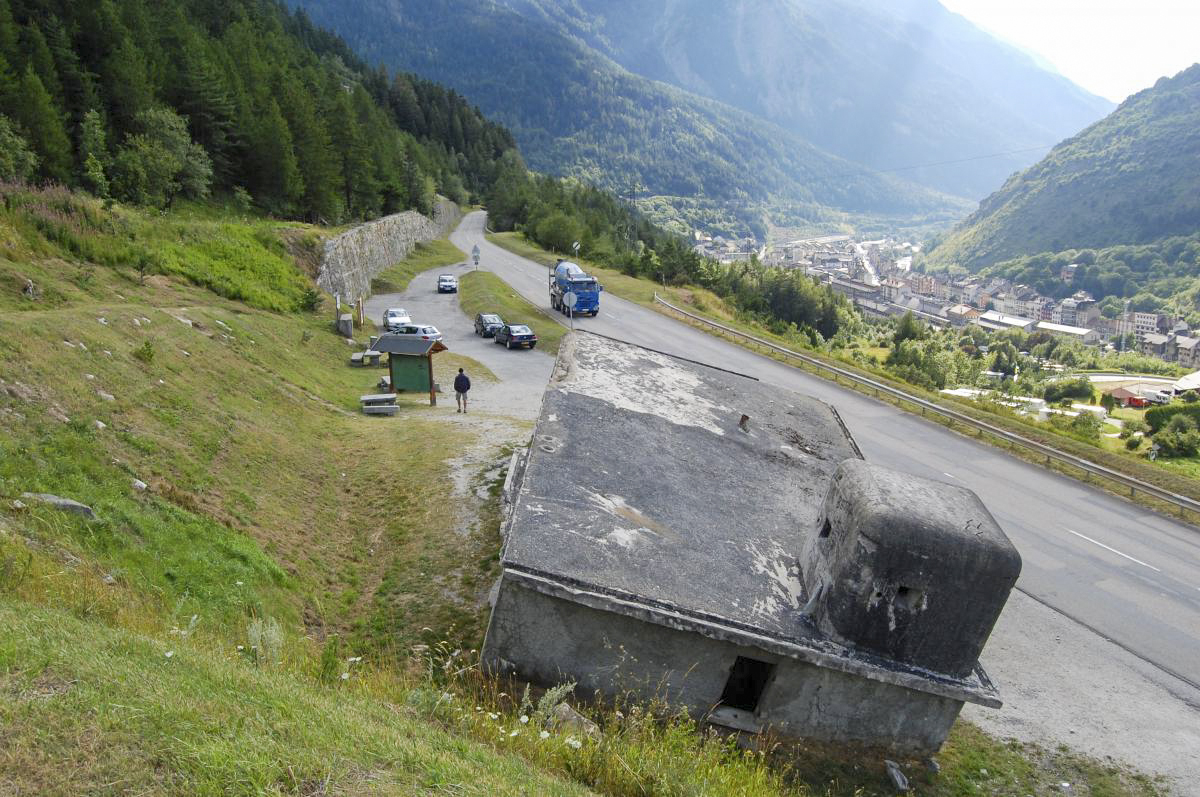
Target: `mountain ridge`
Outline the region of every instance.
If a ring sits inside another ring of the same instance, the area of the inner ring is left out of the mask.
[[[499,3],[484,9],[462,0],[437,0],[426,4],[357,0],[352,13],[330,0],[290,0],[320,24],[332,26],[365,58],[449,84],[514,134],[529,165],[541,171],[578,176],[630,197],[673,203],[679,216],[690,202],[737,217],[726,233],[751,231],[762,238],[765,216],[814,225],[845,225],[847,214],[885,214],[934,217],[946,222],[969,210],[969,203],[892,175],[883,175],[824,152],[798,136],[737,109],[631,73],[593,49]]]
[[[1113,104],[1082,89],[1058,73],[1043,69],[1032,57],[931,0],[883,4],[861,0],[784,0],[768,3],[745,0],[570,0],[502,0],[503,4],[537,18],[566,35],[574,36],[634,73],[714,99],[766,119],[832,153],[875,170],[902,171],[914,181],[950,193],[979,199],[1014,171],[1034,162],[1029,150],[1051,145],[1111,111]]]
[[[1010,178],[928,254],[931,266],[959,265],[974,270],[1022,256],[1066,250],[1144,244],[1174,236],[1185,236],[1200,230],[1200,62],[1126,99],[1113,113],[1055,146],[1043,160]]]

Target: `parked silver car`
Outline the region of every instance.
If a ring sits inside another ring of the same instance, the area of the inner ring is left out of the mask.
[[[442,341],[443,336],[433,325],[409,324],[401,324],[395,329],[390,331],[392,334],[400,336],[418,338],[424,340]]]
[[[405,324],[411,324],[412,320],[407,311],[403,308],[389,308],[384,312],[382,324],[383,328],[388,331],[393,331],[395,328]]]

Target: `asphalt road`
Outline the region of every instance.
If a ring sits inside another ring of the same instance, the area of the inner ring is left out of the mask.
[[[726,342],[643,307],[606,293],[602,298],[600,316],[575,320],[577,327],[756,377],[763,381],[820,398],[836,407],[868,460],[901,470],[970,487],[980,496],[1021,552],[1024,567],[1017,587],[1032,598],[1073,619],[1173,677],[1171,691],[1194,708],[1200,705],[1200,531],[1030,464],[893,407]],[[481,251],[480,267],[492,271],[548,313],[547,269],[488,242],[483,233],[486,214],[479,212],[468,215],[450,240],[466,253],[477,244]]]

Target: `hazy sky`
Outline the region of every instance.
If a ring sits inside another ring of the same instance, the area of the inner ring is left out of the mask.
[[[1200,0],[941,0],[941,4],[1001,38],[1044,57],[1062,74],[1089,91],[1118,102],[1153,83],[1160,77],[1174,74],[1200,60]]]

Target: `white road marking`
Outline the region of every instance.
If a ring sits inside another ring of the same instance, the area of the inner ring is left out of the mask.
[[[1065,530],[1072,534],[1118,555],[1138,564],[1160,573],[1162,572],[1160,569],[1133,557],[1107,545],[1080,533],[1064,527]]]
[[[957,479],[957,477],[956,477],[951,474],[947,472],[943,472],[943,475],[953,479]]]

